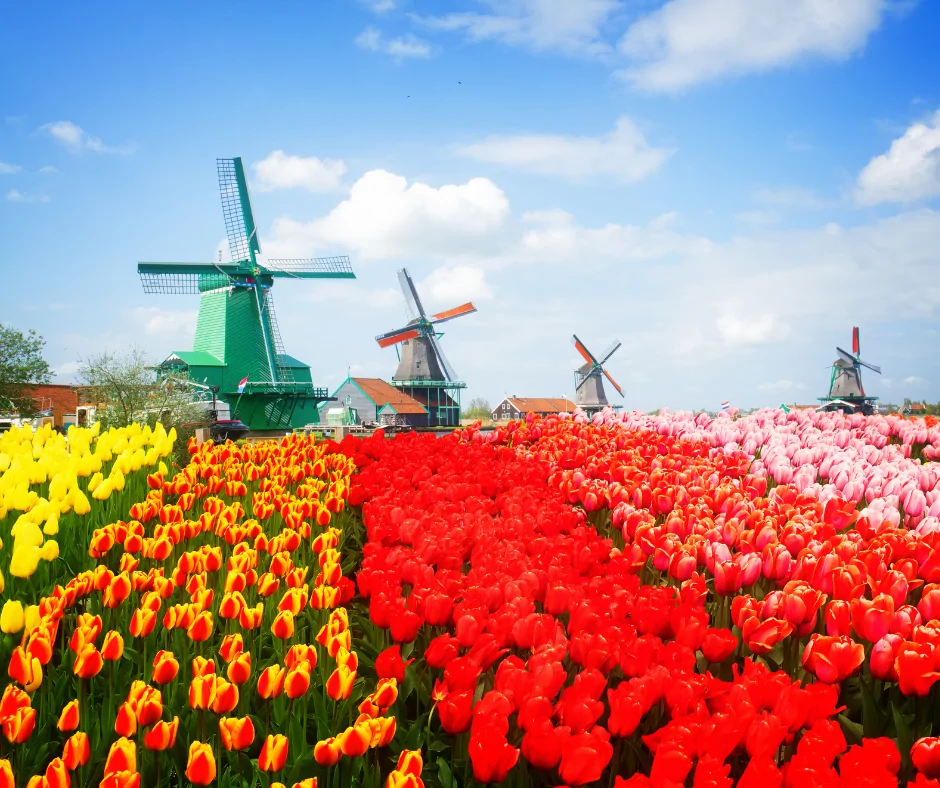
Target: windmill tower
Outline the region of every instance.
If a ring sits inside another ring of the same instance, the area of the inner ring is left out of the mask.
[[[853,326],[852,337],[852,354],[837,346],[838,357],[833,363],[828,397],[819,398],[826,410],[840,410],[870,414],[874,412],[874,404],[878,398],[865,395],[860,371],[863,366],[881,375],[881,368],[860,360],[859,328]]]
[[[598,361],[577,336],[573,334],[573,343],[578,352],[585,359],[585,363],[575,371],[576,393],[576,404],[589,415],[597,412],[609,405],[602,380],[605,376],[622,397],[624,396],[622,389],[604,367],[607,362],[622,344],[616,339],[603,355],[602,360]]]
[[[443,335],[436,331],[434,326],[476,311],[475,306],[470,302],[428,317],[408,271],[404,269],[397,273],[410,319],[405,327],[377,336],[376,341],[382,348],[400,344],[399,363],[391,382],[417,400],[429,411],[429,426],[458,426],[460,415],[460,390],[467,385],[459,380],[445,357],[438,341]]]
[[[326,389],[313,387],[309,366],[286,354],[280,336],[271,292],[275,279],[356,278],[347,257],[259,260],[261,250],[241,158],[216,160],[224,219],[232,262],[199,263],[138,263],[138,270],[145,292],[163,294],[199,294],[201,299],[193,350],[173,353],[160,366],[166,373],[185,371],[193,380],[219,386],[220,397],[238,410],[238,417],[253,430],[281,430],[317,421],[317,403],[329,397]]]

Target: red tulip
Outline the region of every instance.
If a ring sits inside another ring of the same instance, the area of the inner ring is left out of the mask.
[[[934,737],[925,737],[916,741],[911,750],[911,759],[916,769],[927,778],[940,778],[940,738]]]
[[[88,763],[90,759],[90,747],[88,738],[86,733],[82,732],[76,732],[67,740],[64,746],[62,758],[66,766],[70,770],[74,770]]]
[[[853,674],[862,664],[865,658],[864,647],[847,636],[830,637],[814,634],[803,651],[802,665],[821,681],[827,683],[840,683]]]

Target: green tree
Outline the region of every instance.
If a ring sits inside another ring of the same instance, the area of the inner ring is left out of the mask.
[[[51,378],[51,371],[42,354],[45,340],[32,330],[25,334],[14,328],[0,324],[0,412],[16,413],[22,416],[32,416],[36,411],[36,405],[32,393],[32,386],[49,382]]]
[[[196,427],[210,422],[211,397],[189,385],[185,376],[175,374],[173,379],[158,379],[157,370],[148,365],[146,355],[141,349],[134,347],[124,353],[105,351],[84,360],[78,374],[85,392],[84,399],[97,405],[96,417],[105,428],[126,426],[135,422],[152,426],[159,421],[168,430],[174,426],[179,436],[176,447],[177,463],[185,459],[186,441]]]
[[[464,411],[463,416],[469,419],[487,419],[491,417],[492,410],[487,399],[478,397],[471,400],[468,408]]]

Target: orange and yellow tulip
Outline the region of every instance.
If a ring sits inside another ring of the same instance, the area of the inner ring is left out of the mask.
[[[253,743],[255,735],[255,729],[250,717],[234,718],[222,717],[219,721],[219,726],[222,743],[226,750],[234,750],[239,751],[245,749]]]
[[[289,611],[280,611],[271,626],[271,632],[278,638],[282,640],[290,639],[294,635],[295,627],[293,614]]]
[[[80,731],[73,734],[66,742],[64,746],[62,758],[66,766],[70,771],[85,765],[90,759],[90,744],[86,733]]]
[[[123,655],[124,649],[124,642],[122,636],[116,631],[111,630],[105,636],[101,650],[102,659],[109,661],[117,661]]]
[[[159,721],[144,735],[144,744],[147,749],[154,751],[162,751],[170,748],[174,746],[179,726],[179,718],[175,716],[172,722]]]
[[[172,652],[162,650],[157,652],[153,662],[152,680],[157,684],[164,685],[175,679],[179,671],[179,663],[175,658]]]
[[[277,698],[281,693],[284,687],[286,672],[284,668],[278,665],[271,665],[262,672],[258,681],[258,695],[264,699],[270,699]]]
[[[77,700],[72,700],[64,706],[57,723],[57,728],[63,732],[69,732],[77,729],[80,721],[79,716],[79,705]]]
[[[73,670],[74,674],[83,679],[88,679],[97,675],[101,670],[103,666],[103,660],[101,655],[93,644],[87,642],[78,654],[73,665]]]
[[[251,673],[251,653],[244,652],[237,655],[229,664],[227,670],[227,675],[230,682],[236,685],[241,685],[245,683],[249,680]]]
[[[346,667],[341,665],[335,669],[328,679],[326,685],[327,693],[329,697],[335,701],[343,700],[349,697],[356,679],[357,675],[356,671],[351,671]]]
[[[198,656],[192,660],[192,672],[193,678],[203,676],[214,675],[216,671],[215,661]]]
[[[288,740],[286,736],[278,734],[276,735],[268,735],[263,745],[258,761],[258,768],[263,771],[275,772],[281,770],[285,765],[288,753]]]
[[[317,743],[314,748],[314,758],[320,766],[329,767],[334,766],[342,758],[342,753],[337,742],[335,737],[330,737]]]
[[[284,684],[284,690],[289,699],[294,699],[300,697],[306,693],[309,688],[311,680],[311,667],[309,662],[303,660],[288,671]]]
[[[208,785],[216,778],[216,765],[211,745],[195,741],[190,745],[185,773],[188,780],[196,785]]]
[[[244,648],[243,639],[241,634],[235,634],[225,635],[219,653],[226,662],[231,662],[238,654],[242,653]]]
[[[122,737],[112,744],[107,758],[105,764],[104,773],[109,774],[117,772],[137,772],[136,759],[136,746],[133,742],[126,738]]]

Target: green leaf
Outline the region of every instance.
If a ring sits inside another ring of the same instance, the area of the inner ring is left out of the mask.
[[[456,783],[450,767],[444,759],[439,756],[436,761],[438,769],[438,773],[442,788],[455,788]]]
[[[851,740],[851,743],[860,744],[863,738],[863,727],[858,723],[853,722],[847,718],[843,714],[839,714],[837,719],[846,735],[847,739]]]
[[[898,707],[892,705],[891,708],[894,721],[898,746],[902,757],[902,761],[905,767],[910,763],[910,751],[914,741],[912,733],[905,717]]]
[[[876,737],[880,735],[883,727],[883,722],[882,715],[875,700],[870,687],[864,679],[860,679],[859,684],[861,693],[862,707],[862,721],[865,737]]]
[[[405,742],[404,749],[414,750],[417,749],[422,737],[422,727],[423,719],[419,717],[411,726],[405,738]]]

